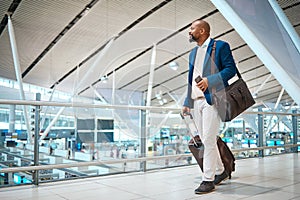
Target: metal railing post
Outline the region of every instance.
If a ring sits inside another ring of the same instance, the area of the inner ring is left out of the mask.
[[[262,114],[258,114],[258,147],[262,147],[264,146],[263,143],[263,133],[264,135],[263,126],[263,116]],[[262,149],[263,150],[259,150],[259,157],[264,157],[264,150]],[[259,112],[262,112],[262,108],[260,106],[258,109]]]
[[[35,106],[35,122],[34,139],[34,166],[38,166],[39,164],[39,141],[40,123],[40,106],[36,105],[38,106]],[[34,185],[38,186],[39,182],[39,170],[35,170],[33,173],[33,179]],[[38,93],[36,95],[36,101],[40,101],[41,99],[41,95],[42,94]]]
[[[297,117],[296,115],[292,115],[292,119],[293,135],[293,144],[297,144],[298,142],[298,132],[297,134],[298,126],[297,128],[298,124],[297,121]],[[298,152],[298,147],[294,147],[293,150],[293,152],[296,152],[294,153]],[[295,114],[297,113],[297,110],[293,110],[292,113]]]
[[[146,157],[146,133],[147,125],[146,123],[147,111],[143,110],[141,112],[141,136],[140,140],[141,144],[140,150],[141,154],[140,156],[142,157]],[[141,170],[144,172],[146,172],[146,162],[145,160],[141,162]]]

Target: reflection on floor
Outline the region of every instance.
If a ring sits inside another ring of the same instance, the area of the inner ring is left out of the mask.
[[[1,200],[11,199],[28,200],[54,200],[79,200],[86,199],[90,200],[94,199],[131,200],[174,200],[193,199],[234,200],[238,199],[253,200],[269,199],[276,200],[300,199],[300,161],[297,154],[285,154],[262,158],[254,158],[239,160],[236,161],[236,170],[232,175],[232,179],[226,181],[222,184],[216,187],[215,191],[209,194],[199,195],[194,194],[194,189],[198,186],[201,181],[201,176],[199,168],[195,165],[191,166],[151,171],[144,173],[143,172],[115,175],[101,177],[51,183],[44,183],[37,187],[30,185],[4,188],[0,189],[0,196]]]

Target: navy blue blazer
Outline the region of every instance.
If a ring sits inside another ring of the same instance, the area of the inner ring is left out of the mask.
[[[228,82],[236,73],[236,66],[228,43],[224,41],[211,39],[211,40],[208,46],[203,65],[202,77],[206,77],[208,80],[208,89],[204,93],[206,100],[208,104],[213,105],[212,88],[215,87],[217,92],[218,91],[229,85]],[[197,50],[198,46],[197,46],[190,51],[189,60],[188,86],[187,96],[185,100],[183,105],[190,108],[193,108],[193,100],[191,97],[193,76],[194,64]],[[215,63],[217,67],[214,74],[211,74],[211,61],[210,57],[214,41],[216,41],[215,59]]]

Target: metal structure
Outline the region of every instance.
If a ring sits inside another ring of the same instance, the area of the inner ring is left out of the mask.
[[[156,47],[156,61],[152,86],[151,105],[161,106],[159,101],[155,96],[156,91],[160,92],[166,101],[163,106],[173,106],[182,105],[180,97],[185,93],[187,81],[186,80],[188,68],[188,54],[194,45],[188,42],[188,30],[192,21],[198,18],[207,20],[211,25],[211,37],[228,41],[231,46],[233,54],[242,75],[253,93],[257,91],[257,102],[276,102],[280,93],[282,85],[285,90],[280,100],[281,104],[290,104],[294,101],[299,104],[298,97],[291,93],[291,88],[284,88],[292,84],[295,89],[297,84],[293,82],[284,83],[288,80],[292,81],[291,76],[287,75],[284,80],[277,77],[283,73],[276,68],[281,64],[276,63],[276,67],[271,63],[267,63],[261,59],[261,52],[252,51],[255,36],[249,40],[238,31],[245,26],[241,23],[233,23],[225,13],[229,13],[219,7],[219,3],[228,4],[233,1],[208,1],[169,0],[133,1],[90,0],[76,1],[67,0],[63,2],[53,1],[46,1],[6,0],[1,2],[0,11],[1,24],[0,29],[0,76],[15,81],[20,74],[23,82],[47,88],[70,93],[76,88],[79,96],[95,99],[94,87],[101,95],[101,89],[110,88],[117,90],[136,90],[147,93],[149,76],[152,76],[149,68],[153,43]],[[280,17],[280,22],[287,31],[286,37],[291,37],[296,44],[300,28],[299,9],[300,3],[296,0],[289,1],[279,0],[270,2],[269,7],[275,8],[276,15]],[[20,72],[16,75],[14,68],[7,29],[8,25],[8,15],[11,19],[18,47],[20,66]],[[114,42],[101,60],[93,67],[97,55],[102,53],[111,38],[114,38]],[[6,88],[1,88],[0,98],[21,99]],[[177,62],[179,67],[176,71],[168,67],[171,62]],[[254,3],[254,7],[249,7],[247,12],[258,11]],[[103,75],[108,78],[107,83],[102,80]],[[265,24],[264,30],[269,30],[268,24]],[[268,48],[264,55],[271,54]],[[35,99],[27,95],[26,100]],[[263,80],[267,80],[261,88]]]

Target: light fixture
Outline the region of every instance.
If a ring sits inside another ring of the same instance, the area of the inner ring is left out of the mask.
[[[164,98],[165,99],[160,99],[158,102],[161,106],[167,103],[168,101],[168,100]]]
[[[106,83],[107,83],[108,78],[106,74],[105,76],[101,77],[100,81],[101,79],[101,82]]]
[[[257,93],[253,93],[252,95],[255,100],[257,97]]]
[[[159,100],[159,104],[162,105],[165,103],[161,100]]]
[[[173,61],[169,63],[169,67],[173,70],[176,71],[178,69],[179,65],[177,62]]]
[[[87,15],[88,11],[89,13],[90,8],[88,7],[85,8],[85,9],[81,14],[82,17],[86,15]]]
[[[162,96],[162,91],[158,91],[160,92],[156,92],[155,97],[159,100],[161,100]]]

